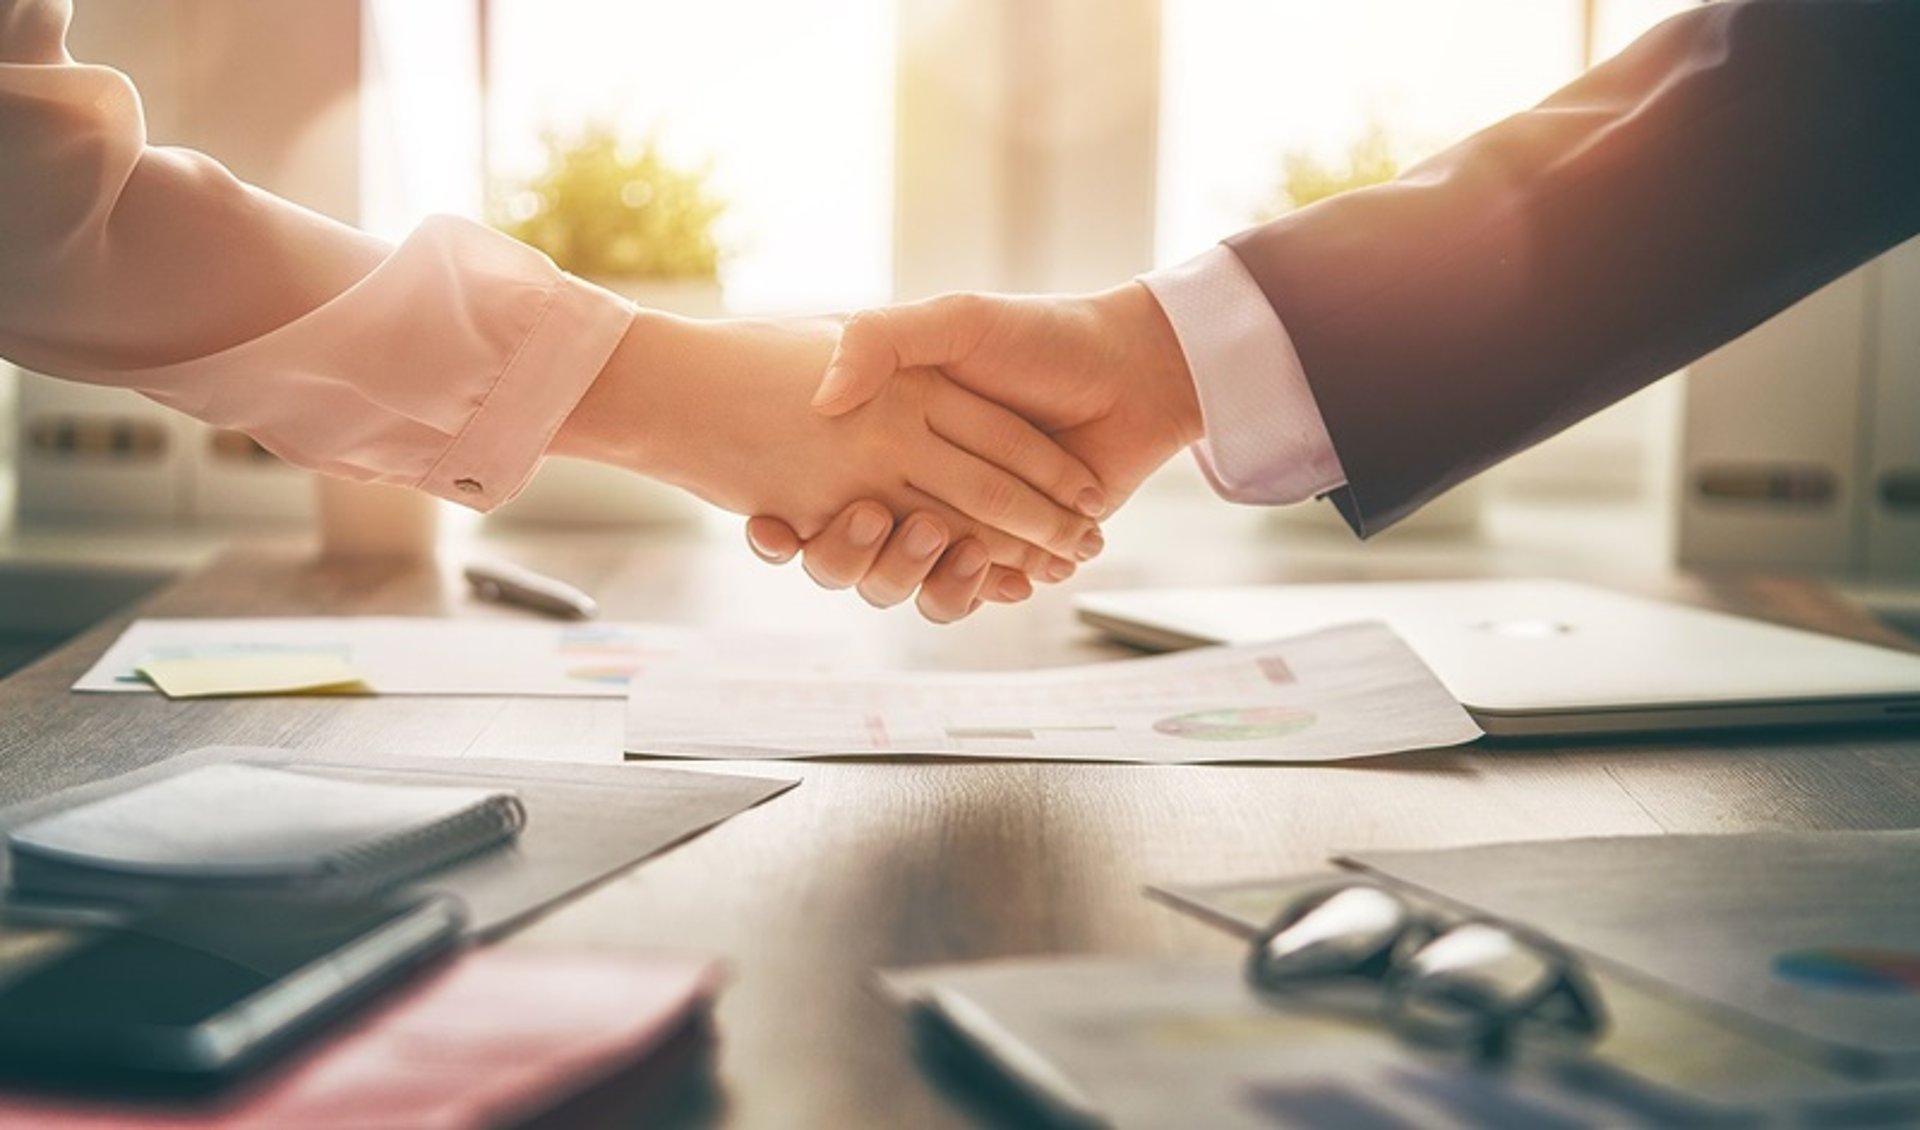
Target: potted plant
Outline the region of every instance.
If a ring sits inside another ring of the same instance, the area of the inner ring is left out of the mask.
[[[496,224],[502,231],[548,254],[561,268],[646,303],[690,316],[712,316],[721,312],[720,266],[722,255],[714,226],[727,207],[711,186],[711,167],[686,167],[669,160],[654,137],[631,143],[606,123],[591,123],[572,136],[551,131],[542,138],[547,157],[544,169],[507,196]],[[678,308],[675,303],[690,303],[702,309]]]
[[[1344,192],[1387,182],[1397,176],[1400,168],[1393,141],[1385,126],[1377,120],[1371,120],[1357,139],[1350,145],[1343,165],[1329,165],[1309,150],[1301,149],[1288,150],[1280,157],[1281,175],[1268,200],[1254,215],[1255,222],[1265,222],[1291,211]]]
[[[507,194],[493,222],[500,230],[546,253],[559,266],[644,306],[690,317],[714,317],[725,311],[719,270],[724,256],[714,227],[727,206],[711,187],[711,167],[678,165],[667,157],[654,137],[631,143],[606,123],[591,123],[572,135],[551,131],[543,139],[547,159],[541,171]],[[701,513],[701,505],[687,494],[605,466],[550,457],[519,497],[494,512],[497,521],[598,525],[687,523]]]

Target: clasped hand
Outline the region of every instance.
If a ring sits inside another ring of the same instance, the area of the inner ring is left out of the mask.
[[[895,603],[914,591],[884,588],[887,576],[923,576],[937,560],[973,602],[991,575],[1003,595],[1029,579],[1060,580],[1102,548],[1096,519],[1110,508],[1100,477],[1021,415],[923,366],[900,367],[831,412],[811,411],[808,401],[842,338],[837,319],[699,322],[643,310],[549,447],[554,452],[617,465],[671,483],[735,513],[767,515],[795,545],[808,538],[866,553],[861,590],[874,603]],[[833,573],[816,567],[815,574],[831,584]]]
[[[1035,581],[1063,581],[1104,547],[1097,521],[1123,502],[1150,472],[1201,434],[1200,416],[1190,377],[1171,328],[1144,286],[1134,284],[1101,294],[1053,299],[955,295],[833,319],[699,322],[643,310],[554,439],[549,450],[621,466],[683,487],[720,507],[751,516],[748,539],[762,558],[779,563],[802,555],[807,571],[826,588],[855,587],[868,602],[887,607],[915,595],[929,620],[954,621],[989,601],[1024,600]]]
[[[1012,471],[1054,499],[1092,517],[1105,517],[1166,460],[1201,437],[1203,425],[1191,377],[1171,326],[1145,287],[1134,283],[1097,295],[1026,299],[966,293],[857,314],[847,321],[811,406],[825,419],[852,419],[930,380],[980,420],[966,449]],[[1063,580],[1072,569],[989,551],[1005,533],[1028,537],[1035,527],[1003,523],[1011,507],[954,504],[975,522],[954,525],[949,511],[921,505],[908,514],[869,494],[812,532],[764,509],[748,522],[748,541],[763,559],[779,564],[799,555],[811,577],[827,588],[855,587],[870,603],[888,607],[915,593],[923,616],[940,623],[960,619],[988,601],[1016,602],[1032,594],[1031,580]],[[1042,480],[1029,476],[1006,457],[1021,448],[1025,465],[1039,466],[1038,443],[1055,445]],[[1097,487],[1069,498],[1064,460],[1085,471]],[[1024,431],[972,400],[957,400],[962,391],[1024,417]],[[1082,561],[1099,550],[1099,533],[1081,535]],[[911,477],[924,481],[934,473],[931,465]]]

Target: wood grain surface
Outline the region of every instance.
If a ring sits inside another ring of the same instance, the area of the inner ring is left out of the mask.
[[[1334,852],[1602,834],[1901,827],[1920,823],[1920,738],[1910,731],[1773,734],[1697,739],[1474,748],[1325,767],[1187,767],[995,763],[726,763],[717,770],[801,776],[804,785],[558,908],[507,944],[570,944],[723,954],[733,973],[717,1013],[718,1049],[711,1083],[683,1100],[670,1123],[748,1127],[964,1126],[1015,1122],[1019,1114],[916,1048],[904,1019],[875,992],[872,971],[885,966],[1041,953],[1232,954],[1224,938],[1140,896],[1146,882],[1244,879],[1318,868]],[[452,559],[435,566],[316,562],[299,546],[259,546],[237,550],[0,685],[0,801],[9,803],[211,743],[265,744],[303,751],[618,760],[623,704],[613,700],[398,698],[170,702],[147,695],[75,695],[67,689],[132,616],[399,614],[495,617],[524,615],[468,601]],[[797,570],[770,571],[733,546],[686,536],[645,539],[547,539],[508,547],[516,560],[581,584],[599,597],[609,618],[816,628],[874,635],[910,666],[995,668],[1050,665],[1127,654],[1074,624],[1065,590],[943,630],[813,588]],[[1887,643],[1895,638],[1863,615],[1808,583],[1771,580],[1704,582],[1639,578],[1625,585]],[[1171,547],[1087,571],[1076,586],[1353,577],[1353,570],[1295,567],[1284,553],[1251,550],[1197,572]]]

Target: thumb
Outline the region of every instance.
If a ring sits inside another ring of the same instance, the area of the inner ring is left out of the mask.
[[[921,302],[858,312],[846,321],[836,348],[811,404],[817,411],[829,416],[844,414],[871,400],[894,375],[906,368],[947,365],[962,362],[980,340],[982,324],[982,304],[975,295],[947,295]]]

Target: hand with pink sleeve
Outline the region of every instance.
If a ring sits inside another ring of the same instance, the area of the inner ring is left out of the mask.
[[[744,514],[770,514],[800,537],[817,537],[854,500],[871,500],[880,532],[916,512],[927,520],[903,526],[902,545],[935,556],[959,538],[975,548],[955,553],[956,563],[984,578],[986,563],[1039,579],[1058,578],[1098,551],[1102,542],[1092,514],[1105,511],[1104,492],[1096,475],[1023,417],[927,368],[906,368],[832,415],[809,409],[818,379],[842,338],[837,319],[693,321],[641,310],[607,364],[552,440],[549,451],[609,463],[683,487],[720,507]],[[874,523],[849,520],[841,529],[871,531]]]

